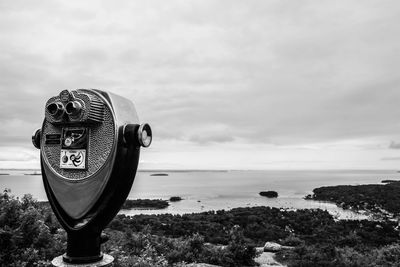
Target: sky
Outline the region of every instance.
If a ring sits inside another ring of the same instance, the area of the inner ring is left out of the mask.
[[[154,138],[151,147],[142,150],[139,168],[146,169],[400,169],[400,1],[343,0],[337,1],[238,0],[104,1],[74,1],[46,0],[40,1],[0,0],[0,124],[0,168],[39,168],[39,152],[31,144],[31,135],[41,124],[44,118],[44,103],[63,89],[97,88],[118,94],[134,101],[141,122],[147,122],[152,126]]]

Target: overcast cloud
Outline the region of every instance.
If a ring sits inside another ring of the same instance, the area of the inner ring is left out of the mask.
[[[152,147],[142,154],[142,168],[258,168],[396,168],[396,161],[384,160],[400,157],[399,151],[389,148],[397,148],[400,137],[400,76],[400,3],[396,1],[192,1],[10,1],[0,0],[0,96],[2,100],[0,107],[0,147],[0,167],[12,166],[10,160],[29,162],[29,166],[39,168],[37,151],[33,150],[30,139],[33,130],[41,126],[45,100],[63,89],[88,88],[105,89],[129,98],[135,103],[141,120],[152,124],[155,137]]]

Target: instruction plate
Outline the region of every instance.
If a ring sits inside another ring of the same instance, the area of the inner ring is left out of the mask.
[[[84,149],[73,149],[75,150],[69,149],[63,149],[61,150],[60,159],[60,168],[65,169],[85,169],[86,167],[86,150]]]

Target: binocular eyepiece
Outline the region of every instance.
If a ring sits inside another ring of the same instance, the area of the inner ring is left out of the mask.
[[[59,120],[65,114],[66,114],[71,118],[78,118],[81,113],[82,109],[82,105],[80,102],[76,101],[71,101],[65,104],[65,105],[59,101],[55,101],[51,103],[46,107],[46,108],[48,112],[54,119],[55,120]]]
[[[81,112],[82,106],[78,101],[71,101],[67,103],[65,107],[66,113],[71,116],[75,117],[79,116],[80,112]]]
[[[61,102],[57,101],[58,102],[54,102],[50,103],[47,107],[47,111],[55,118],[58,118],[62,116],[64,114],[65,110],[64,106]]]

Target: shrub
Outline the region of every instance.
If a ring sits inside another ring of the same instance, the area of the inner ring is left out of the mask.
[[[280,244],[286,246],[299,246],[304,244],[305,242],[301,239],[300,238],[295,236],[295,235],[292,234],[281,240]]]

